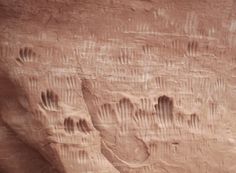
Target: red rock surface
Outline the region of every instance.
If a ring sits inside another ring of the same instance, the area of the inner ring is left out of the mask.
[[[236,32],[236,0],[124,0],[0,0],[0,150],[0,173],[7,173],[198,173],[236,173]]]

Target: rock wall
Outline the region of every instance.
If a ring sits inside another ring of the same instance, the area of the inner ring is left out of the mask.
[[[149,173],[236,173],[236,168],[236,4],[236,0],[130,0],[124,1],[118,0],[0,0],[0,144],[0,173]]]

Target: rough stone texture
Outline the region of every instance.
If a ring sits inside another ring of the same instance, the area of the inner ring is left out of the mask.
[[[236,30],[236,0],[230,0],[96,0],[0,0],[0,127],[0,173],[134,173],[236,173]]]

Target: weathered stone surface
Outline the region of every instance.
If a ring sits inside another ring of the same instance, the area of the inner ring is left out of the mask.
[[[236,168],[236,21],[236,0],[126,0],[78,0],[0,0],[0,166],[0,173],[7,173],[129,173],[236,173]]]

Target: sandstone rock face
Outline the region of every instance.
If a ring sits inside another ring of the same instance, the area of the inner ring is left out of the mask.
[[[236,28],[236,0],[124,0],[0,0],[0,147],[0,173],[7,173],[198,173],[236,173]]]

